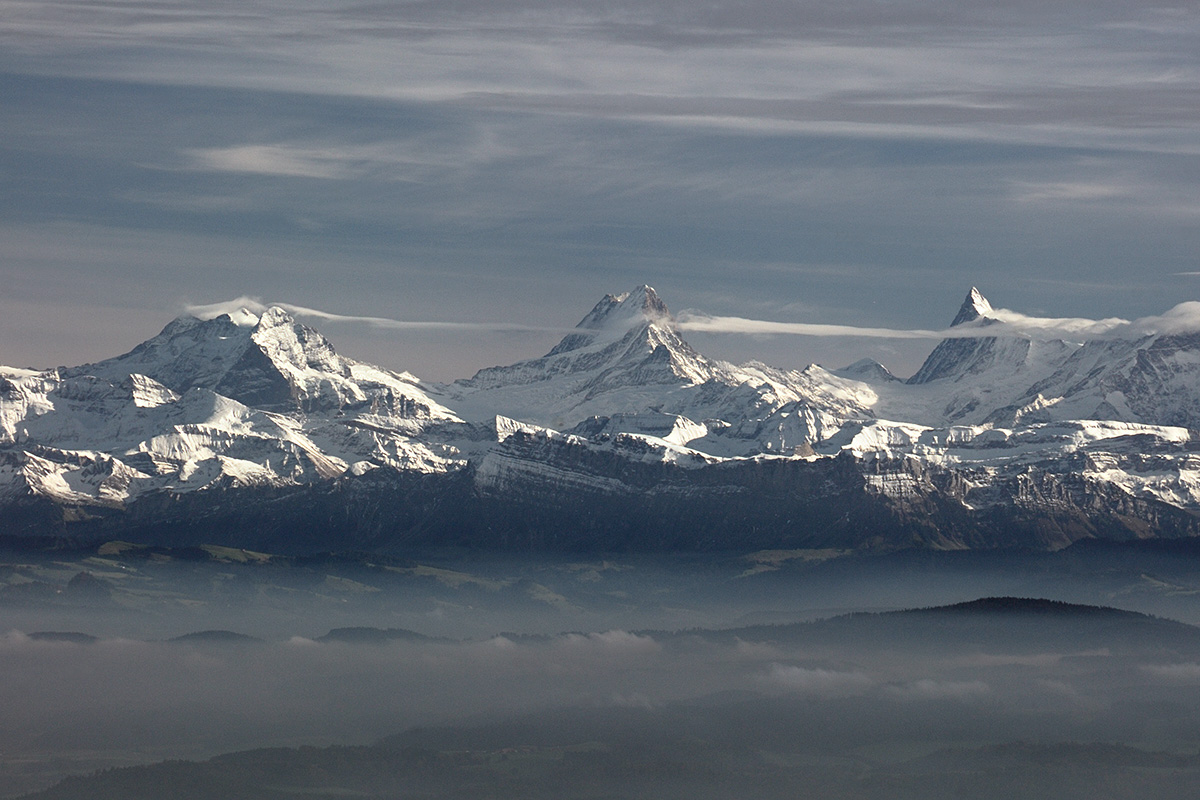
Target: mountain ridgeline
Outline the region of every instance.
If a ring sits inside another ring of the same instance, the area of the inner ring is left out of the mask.
[[[886,551],[913,547],[1058,549],[1081,539],[1182,538],[1200,531],[1200,333],[1143,330],[1076,341],[1014,333],[979,292],[972,288],[945,338],[907,382],[870,360],[842,369],[781,370],[755,362],[739,366],[707,358],[684,341],[667,306],[651,287],[605,298],[548,354],[444,385],[345,358],[322,335],[279,308],[202,319],[182,317],[127,354],[93,364],[39,371],[0,368],[0,534],[11,541],[120,539],[175,546],[209,543],[293,553],[448,546],[512,550],[696,551],[823,547]]]

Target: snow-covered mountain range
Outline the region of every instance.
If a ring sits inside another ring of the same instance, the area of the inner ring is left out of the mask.
[[[735,365],[707,358],[687,344],[665,303],[647,286],[604,299],[548,354],[443,386],[342,357],[322,335],[279,308],[202,319],[181,317],[127,354],[93,364],[40,371],[0,367],[0,509],[2,534],[154,537],[165,525],[244,544],[265,540],[225,529],[253,516],[273,546],[287,546],[286,526],[310,526],[306,547],[321,548],[321,524],[334,550],[340,536],[382,547],[401,542],[440,543],[453,525],[457,542],[488,546],[647,547],[803,546],[1061,546],[1083,537],[1191,536],[1200,533],[1200,410],[1200,333],[1120,333],[1078,342],[1019,334],[1000,324],[986,298],[972,288],[943,340],[907,382],[870,360],[839,369],[778,370],[759,363]]]

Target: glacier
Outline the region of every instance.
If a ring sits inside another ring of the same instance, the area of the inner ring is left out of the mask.
[[[1082,341],[1015,334],[978,290],[973,287],[950,324],[972,334],[943,339],[911,378],[902,380],[874,361],[787,371],[755,362],[736,365],[708,358],[686,343],[669,309],[652,287],[644,286],[603,299],[547,354],[444,385],[346,358],[319,332],[277,307],[203,319],[183,316],[128,353],[91,364],[42,370],[0,368],[0,534],[15,537],[152,537],[168,525],[189,536],[289,546],[287,529],[312,527],[294,546],[333,549],[347,541],[394,548],[416,543],[581,548],[706,548],[789,545],[873,548],[1063,547],[1082,538],[1179,537],[1200,532],[1200,333],[1135,329]]]

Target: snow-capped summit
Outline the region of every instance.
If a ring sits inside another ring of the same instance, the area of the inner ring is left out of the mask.
[[[989,302],[974,285],[970,290],[951,325],[956,326],[988,317],[994,309]]]
[[[1021,384],[1027,386],[1058,368],[1078,346],[1058,339],[1036,340],[1024,336],[1010,335],[985,336],[981,333],[976,336],[950,337],[939,343],[918,370],[907,382],[911,385],[936,384],[959,384],[961,388],[953,391],[968,393],[947,402],[947,419],[954,422],[983,407],[998,407],[1015,398]],[[974,326],[984,330],[994,323],[992,306],[976,288],[972,287],[952,323],[951,328]],[[995,398],[988,397],[997,391],[1001,394]]]
[[[833,374],[845,378],[864,381],[868,383],[883,382],[892,382],[900,380],[885,366],[874,359],[864,358],[840,369],[832,370]]]
[[[259,324],[261,318],[260,314],[244,306],[242,306],[223,313],[236,325],[245,328],[253,328]],[[200,319],[210,319],[210,316],[201,316]]]
[[[712,365],[680,337],[668,308],[651,286],[642,286],[621,295],[606,295],[561,342],[543,357],[507,366],[484,369],[471,378],[455,384],[471,393],[511,390],[517,387],[537,386],[533,392],[520,390],[530,401],[541,403],[573,399],[576,404],[616,388],[668,384],[700,384],[713,376]]]
[[[652,325],[673,328],[674,321],[670,311],[651,286],[643,285],[634,290],[618,295],[606,295],[576,326],[576,332],[569,334],[546,355],[548,357],[575,350],[600,341],[612,341],[621,338],[631,330]]]
[[[696,518],[710,548],[760,509],[768,513],[758,531],[807,525],[817,538],[758,538],[756,546],[829,546],[829,532],[842,524],[864,536],[893,536],[898,513],[937,514],[938,523],[909,530],[939,546],[974,546],[993,522],[1007,532],[1013,507],[1024,509],[1037,543],[1060,547],[1091,531],[1140,536],[1146,526],[1167,535],[1200,535],[1200,471],[1191,429],[1200,427],[1200,333],[1176,330],[1160,333],[1136,326],[1083,344],[1016,334],[980,292],[972,287],[944,339],[913,378],[902,382],[875,361],[863,360],[833,372],[817,366],[785,371],[754,362],[737,366],[705,357],[685,342],[666,304],[650,286],[604,297],[546,356],[486,370],[449,386],[424,385],[414,377],[350,360],[283,308],[255,306],[205,319],[181,317],[127,354],[86,366],[38,371],[0,368],[0,513],[23,502],[45,510],[84,508],[45,525],[89,517],[95,509],[173,520],[174,500],[204,490],[236,493],[253,486],[289,491],[344,479],[347,495],[313,490],[325,519],[366,519],[357,530],[383,542],[400,531],[451,525],[436,509],[488,500],[504,518],[543,518],[520,503],[547,503],[573,521],[580,496],[630,497],[649,510],[668,494],[688,508],[695,497],[742,502],[727,525]],[[364,504],[355,492],[396,491]],[[655,530],[672,515],[645,517]],[[425,501],[402,493],[428,487]]]
[[[146,375],[178,394],[197,386],[253,407],[280,412],[325,410],[359,406],[369,402],[369,394],[353,376],[355,362],[340,356],[323,334],[297,321],[283,308],[271,307],[258,316],[251,313],[224,314],[205,320],[186,315],[169,323],[161,333],[121,356],[63,371],[66,377],[89,376],[116,383],[133,374]]]
[[[157,335],[123,355],[96,363],[39,372],[6,372],[0,378],[0,458],[8,458],[15,483],[31,493],[73,502],[119,505],[148,491],[185,491],[216,486],[281,485],[328,479],[351,469],[385,466],[422,471],[444,471],[454,455],[449,448],[413,439],[432,426],[459,423],[456,415],[433,400],[415,378],[343,358],[320,333],[297,322],[286,310],[272,306],[259,314],[223,314],[204,320],[186,315],[171,322]]]
[[[248,405],[284,410],[297,404],[288,375],[312,362],[323,370],[332,370],[343,377],[346,373],[329,343],[316,332],[298,325],[281,309],[271,308],[261,315],[239,314],[237,323],[228,313],[204,320],[187,315],[173,320],[157,335],[125,354],[111,359],[66,370],[67,377],[86,375],[117,383],[133,373],[152,378],[178,394],[196,386],[208,389]]]
[[[996,417],[998,422],[1010,422],[1014,410],[1020,419],[1098,419],[1180,426],[1200,430],[1200,333],[1171,333],[1140,336],[1132,339],[1104,338],[1087,342],[1030,388],[1014,406]]]
[[[994,362],[997,356],[997,341],[995,337],[976,338],[946,338],[930,354],[917,372],[907,382],[911,384],[923,384],[941,380],[960,380],[965,376],[983,371]],[[976,288],[972,287],[951,324],[951,328],[981,321],[986,325],[988,312],[992,311],[992,306]],[[1018,341],[1015,346],[1020,349],[1023,345]]]
[[[627,328],[642,321],[655,322],[670,320],[671,316],[669,310],[653,288],[647,285],[643,285],[631,291],[618,295],[606,295],[577,326],[578,328],[595,330],[618,327]]]
[[[876,399],[872,390],[862,383],[843,379],[815,366],[802,371],[783,371],[755,363],[737,366],[706,358],[683,339],[667,306],[650,286],[642,286],[621,295],[607,295],[583,319],[574,331],[542,358],[486,369],[452,387],[458,407],[467,417],[481,420],[495,414],[564,431],[584,423],[598,430],[592,418],[621,418],[623,425],[657,426],[665,416],[684,420],[688,430],[702,432],[693,445],[710,453],[746,452],[802,445],[842,419],[871,417],[866,407]]]

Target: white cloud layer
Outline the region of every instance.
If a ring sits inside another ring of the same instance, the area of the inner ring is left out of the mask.
[[[240,325],[253,325],[257,323],[257,318],[272,307],[280,308],[295,316],[327,322],[361,324],[380,329],[409,330],[428,330],[557,332],[570,330],[505,322],[420,321],[394,319],[382,317],[338,314],[282,302],[265,302],[255,297],[241,296],[232,300],[208,304],[192,304],[185,306],[185,312],[200,319],[209,319],[228,314],[234,322]]]
[[[1102,319],[1037,317],[1006,309],[991,309],[984,319],[939,330],[882,328],[818,323],[792,323],[725,316],[713,316],[692,309],[676,314],[676,326],[683,331],[765,336],[847,337],[868,339],[925,340],[1011,336],[1042,340],[1059,339],[1078,342],[1107,338],[1135,338],[1157,335],[1175,335],[1200,332],[1200,301],[1188,301],[1177,305],[1162,314],[1129,321],[1119,318]],[[468,322],[437,320],[400,320],[383,317],[339,314],[284,302],[265,302],[255,297],[241,296],[232,300],[208,304],[185,305],[185,312],[204,320],[227,314],[239,325],[253,325],[269,307],[278,307],[295,316],[327,322],[359,324],[381,329],[410,330],[515,331],[567,333],[575,329],[528,325],[508,322]],[[641,319],[637,317],[630,320],[631,325]]]
[[[811,668],[775,663],[770,665],[768,672],[763,679],[767,685],[790,692],[828,697],[834,697],[863,694],[874,685],[874,681],[866,674],[860,671],[843,671],[820,668]]]
[[[1041,340],[1058,339],[1078,342],[1106,338],[1133,338],[1160,334],[1171,335],[1200,332],[1200,302],[1188,301],[1177,305],[1161,315],[1144,317],[1132,321],[1119,318],[1094,319],[1037,317],[1006,309],[992,309],[984,320],[938,330],[881,328],[818,323],[794,323],[708,315],[695,310],[679,313],[679,327],[686,331],[759,335],[788,335],[818,337],[847,337],[893,339],[922,339],[987,338],[999,336],[1014,336]]]

